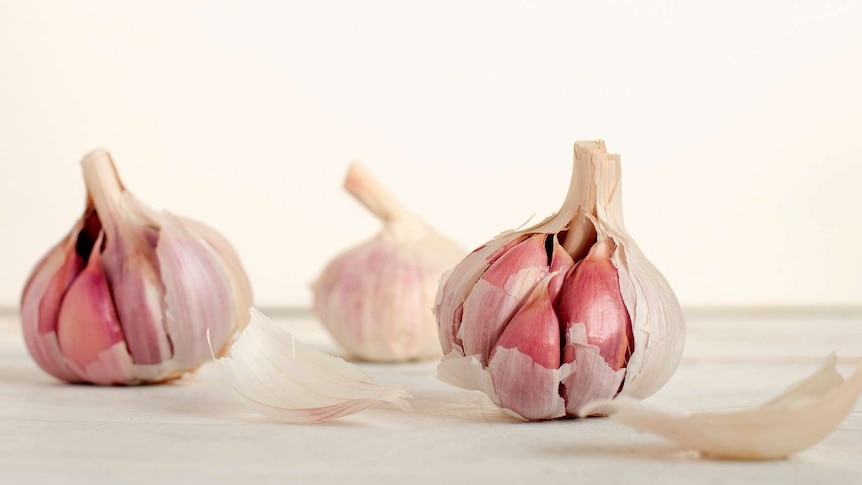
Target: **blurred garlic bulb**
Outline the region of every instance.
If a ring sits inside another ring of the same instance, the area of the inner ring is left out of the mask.
[[[97,149],[85,156],[81,164],[89,197],[84,213],[69,234],[36,265],[24,289],[21,304],[21,316],[26,344],[33,358],[47,372],[65,381],[104,384],[132,384],[157,382],[175,378],[194,369],[211,357],[206,335],[208,328],[215,348],[223,348],[233,334],[246,323],[245,312],[252,302],[250,285],[237,255],[229,243],[214,230],[198,222],[149,209],[127,192],[117,174],[110,153]]]
[[[678,364],[684,344],[684,327],[681,309],[671,288],[657,269],[648,262],[623,226],[622,215],[619,156],[607,154],[603,141],[575,143],[573,173],[567,197],[558,213],[528,229],[506,232],[472,252],[441,280],[435,310],[444,357],[438,368],[440,379],[460,387],[484,391],[499,407],[525,419],[536,420],[578,415],[578,410],[589,401],[612,398],[619,394],[639,399],[653,394],[669,379]]]
[[[376,237],[339,255],[329,263],[313,286],[315,311],[323,324],[343,347],[358,358],[374,361],[400,361],[438,357],[440,352],[432,309],[437,285],[441,274],[463,257],[465,251],[430,227],[416,215],[407,210],[357,162],[349,168],[344,187],[383,222],[383,229]]]

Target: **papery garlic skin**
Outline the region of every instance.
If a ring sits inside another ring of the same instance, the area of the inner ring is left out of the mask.
[[[234,308],[248,308],[253,301],[250,286],[236,254],[224,238],[203,224],[147,208],[124,189],[108,151],[96,150],[85,156],[81,163],[89,197],[84,214],[66,238],[39,262],[29,278],[22,295],[21,314],[25,342],[33,358],[45,371],[62,380],[110,385],[152,383],[175,378],[198,367],[210,357],[206,336],[208,329],[215,345],[221,349],[246,322]]]
[[[354,356],[364,360],[389,362],[434,358],[440,355],[436,324],[432,311],[440,275],[464,256],[465,252],[459,246],[430,227],[416,215],[406,209],[359,164],[354,162],[348,171],[344,187],[385,224],[382,231],[372,239],[337,256],[326,266],[313,286],[315,312],[338,343]]]
[[[404,389],[379,384],[355,365],[307,346],[254,308],[250,308],[251,319],[248,325],[230,347],[227,355],[216,360],[226,381],[248,407],[266,416],[289,423],[308,424],[317,423],[349,415],[387,402],[404,411],[409,411],[411,407],[408,401],[411,397]]]
[[[681,308],[669,284],[642,253],[623,227],[622,215],[619,156],[608,154],[602,141],[575,143],[573,173],[566,201],[556,214],[528,229],[506,232],[474,251],[444,276],[439,286],[435,308],[440,342],[445,354],[438,368],[438,378],[454,385],[485,392],[497,405],[522,418],[533,420],[578,415],[579,408],[589,402],[624,395],[641,400],[658,390],[672,375],[680,359],[684,343],[684,326]],[[494,362],[494,353],[503,348],[508,355],[504,368]],[[556,328],[562,340],[553,346],[547,340]],[[535,338],[548,335],[539,346]],[[536,293],[543,284],[547,289]]]
[[[837,371],[838,356],[831,353],[814,373],[788,387],[784,392],[761,406],[746,409],[722,412],[703,412],[684,414],[667,412],[632,399],[623,398],[610,401],[595,401],[581,408],[580,414],[586,415],[596,410],[609,413],[612,419],[640,430],[660,435],[672,440],[687,448],[696,450],[708,457],[739,460],[764,460],[781,459],[812,446],[827,437],[852,411],[862,392],[862,363],[857,364],[851,375],[845,379]]]

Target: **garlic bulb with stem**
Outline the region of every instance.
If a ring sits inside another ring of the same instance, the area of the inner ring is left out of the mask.
[[[21,316],[26,344],[32,356],[45,371],[62,380],[103,384],[133,384],[158,382],[175,378],[196,368],[210,357],[205,334],[209,330],[215,345],[221,349],[246,320],[237,309],[250,307],[252,298],[250,285],[236,253],[223,236],[199,222],[150,209],[134,198],[120,181],[110,154],[103,150],[96,150],[83,157],[82,167],[88,195],[85,211],[70,233],[37,264],[24,288],[21,303]]]
[[[483,391],[501,408],[524,419],[539,420],[578,415],[580,407],[596,399],[609,399],[619,394],[641,399],[654,393],[671,377],[680,359],[684,342],[684,325],[680,306],[669,284],[643,254],[623,226],[619,156],[607,153],[603,141],[576,142],[573,171],[568,194],[559,212],[529,228],[505,232],[471,253],[443,277],[438,291],[435,312],[444,356],[438,368],[439,378],[456,386]]]
[[[349,167],[344,188],[383,222],[383,229],[374,238],[339,255],[329,262],[313,286],[315,312],[337,342],[355,357],[372,361],[403,361],[438,357],[440,353],[432,307],[440,275],[466,254],[459,246],[432,228],[416,215],[407,209],[360,164],[355,162]]]

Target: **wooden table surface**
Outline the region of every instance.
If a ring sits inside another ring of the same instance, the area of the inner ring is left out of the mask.
[[[384,406],[320,425],[292,425],[269,420],[246,409],[223,382],[213,363],[208,363],[195,375],[170,385],[110,388],[62,384],[41,371],[27,354],[14,312],[0,321],[0,484],[53,483],[73,484],[158,483],[250,484],[265,483],[302,484],[392,483],[419,484],[489,484],[512,483],[532,485],[589,483],[638,485],[675,483],[742,484],[862,484],[862,404],[822,443],[786,460],[753,463],[707,460],[656,437],[631,430],[606,419],[569,420],[533,423],[516,422],[495,408],[483,394],[453,388],[435,379],[435,363],[361,366],[383,383],[402,385],[413,395],[413,412],[407,413]],[[834,350],[840,355],[844,372],[862,356],[862,315],[855,312],[729,312],[716,309],[689,313],[687,345],[683,362],[670,382],[649,401],[679,411],[730,409],[759,404],[813,370],[824,356]],[[275,318],[303,341],[332,353],[339,352],[311,316],[302,314]]]

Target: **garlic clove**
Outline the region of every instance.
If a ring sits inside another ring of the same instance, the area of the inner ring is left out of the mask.
[[[161,219],[161,232],[156,250],[162,282],[164,286],[165,322],[174,350],[173,358],[180,366],[190,366],[207,358],[211,352],[206,343],[208,329],[213,342],[225,342],[229,336],[233,314],[231,305],[232,293],[228,276],[214,251],[195,235],[185,228],[177,218],[165,212]]]
[[[463,261],[453,268],[445,272],[439,283],[440,289],[445,287],[446,291],[438,291],[435,299],[434,312],[435,316],[439,322],[446,322],[446,324],[438,324],[438,335],[444,355],[456,350],[463,355],[459,334],[462,321],[465,301],[486,269],[511,248],[523,241],[524,237],[512,237],[493,241],[476,249],[465,257]]]
[[[437,232],[417,216],[406,209],[359,164],[354,162],[348,172],[344,187],[383,222],[383,228],[376,237],[340,254],[328,263],[312,287],[314,294],[314,310],[321,322],[339,344],[355,357],[372,361],[400,361],[438,357],[440,350],[432,308],[440,275],[465,254],[457,245]]]
[[[558,278],[560,274],[553,274],[545,277],[533,290],[525,303],[511,320],[495,345],[492,355],[503,348],[514,349],[529,357],[538,364],[546,368],[557,368],[560,364],[560,350],[561,346],[559,326],[549,293],[549,284],[554,278]]]
[[[601,354],[601,348],[589,341],[586,325],[582,323],[576,323],[569,326],[567,334],[564,355],[568,355],[572,358],[570,362],[571,370],[570,374],[564,378],[562,383],[566,404],[566,414],[576,417],[581,407],[594,400],[605,399],[617,395],[622,385],[626,370],[625,368],[616,369],[612,368]],[[601,409],[597,408],[592,414],[601,414]]]
[[[75,238],[69,237],[52,249],[38,264],[25,286],[21,302],[22,321],[30,322],[31,330],[23,334],[29,352],[40,367],[53,376],[65,381],[76,381],[80,379],[67,365],[59,349],[56,333],[58,316],[62,295],[57,289],[62,286],[64,292],[67,287],[70,279],[69,261],[76,261],[71,254],[74,250]],[[83,224],[78,223],[76,230]],[[78,234],[74,229],[72,234]]]
[[[528,299],[506,327],[491,354],[488,370],[498,397],[500,406],[528,420],[552,419],[564,414],[564,402],[557,391],[560,385],[560,355],[561,347],[559,326],[548,289],[551,280],[561,275],[553,274],[546,277],[532,292]],[[530,382],[528,389],[524,389],[524,382]]]
[[[177,217],[181,225],[185,227],[188,231],[198,236],[214,251],[219,255],[217,259],[221,262],[230,282],[232,297],[233,319],[232,323],[234,332],[241,330],[247,323],[247,309],[253,305],[253,295],[249,279],[244,270],[241,261],[237,252],[224,236],[205,224],[189,218]],[[225,338],[225,346],[229,345],[229,339]]]
[[[108,246],[116,249],[106,249],[104,256],[106,274],[111,284],[113,298],[116,303],[127,345],[133,360],[136,364],[149,365],[157,364],[172,359],[172,347],[165,330],[164,316],[162,312],[164,290],[153,260],[133,250],[119,250],[120,244],[111,245],[109,241]]]
[[[862,391],[862,363],[857,366],[846,380],[836,371],[837,357],[833,354],[828,357],[817,371],[791,386],[780,395],[761,406],[746,410],[726,412],[706,412],[687,414],[669,413],[629,398],[590,403],[579,412],[582,416],[600,409],[610,413],[611,419],[638,429],[666,437],[687,448],[698,450],[706,456],[728,459],[755,460],[780,459],[813,446],[834,431],[852,410]]]
[[[597,346],[601,356],[613,370],[623,369],[631,354],[633,343],[631,321],[620,291],[618,271],[610,259],[612,242],[600,241],[593,246],[589,253],[569,274],[566,280],[558,308],[558,315],[566,333],[574,325],[583,325],[588,341],[576,343],[581,345],[585,343]],[[563,363],[575,362],[575,342],[567,342],[563,351]]]
[[[526,239],[509,250],[492,264],[478,281],[464,304],[464,313],[458,336],[462,342],[465,354],[478,354],[483,364],[487,364],[491,350],[509,321],[538,283],[546,277],[549,271],[548,259],[543,235],[537,235]]]
[[[306,346],[251,307],[251,321],[230,348],[228,355],[216,360],[225,379],[248,406],[264,415],[292,423],[315,423],[351,414],[384,403],[390,403],[403,410],[409,410],[409,396],[403,389],[378,384],[354,365]]]
[[[217,255],[215,259],[227,275],[230,283],[233,316],[232,321],[232,334],[242,329],[247,323],[247,308],[251,307],[253,302],[253,294],[250,283],[237,252],[225,237],[211,227],[197,220],[181,216],[171,215],[173,219],[187,231],[201,239],[205,245]],[[166,213],[155,211],[143,204],[130,194],[126,192],[125,199],[130,209],[139,217],[151,224],[161,226]],[[156,246],[158,241],[157,234],[152,240],[151,246]],[[225,346],[218,355],[225,351],[229,339],[225,338]]]
[[[67,246],[65,249],[64,260],[53,276],[45,291],[44,295],[39,304],[39,328],[40,332],[56,331],[58,317],[61,306],[64,293],[69,289],[73,282],[79,275],[84,267],[84,261],[72,248]]]
[[[99,360],[99,354],[116,344],[124,341],[123,334],[102,267],[100,253],[103,237],[99,236],[85,268],[74,280],[65,294],[58,318],[57,333],[60,349],[69,361],[83,369],[93,362]]]

